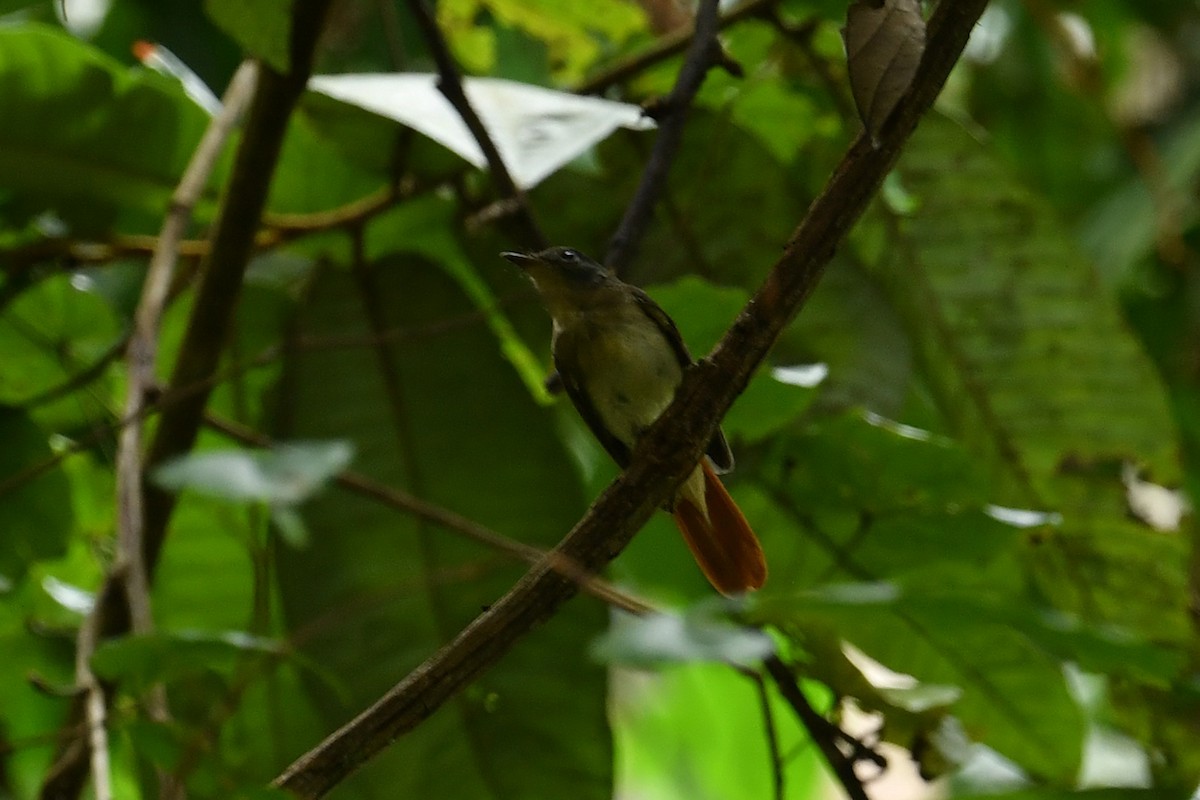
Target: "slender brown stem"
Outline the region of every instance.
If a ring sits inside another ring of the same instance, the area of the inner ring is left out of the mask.
[[[841,732],[814,709],[800,688],[791,670],[776,656],[770,656],[764,662],[765,670],[778,687],[782,696],[793,709],[808,733],[811,740],[818,746],[846,794],[852,800],[869,800],[862,782],[856,775],[853,762],[839,749],[835,731]]]
[[[703,0],[697,10],[695,32],[685,61],[672,91],[663,104],[658,134],[633,199],[610,242],[605,264],[615,272],[620,272],[632,261],[641,238],[652,219],[654,206],[664,190],[668,173],[682,141],[684,127],[691,104],[710,67],[715,63],[720,47],[716,37],[718,30],[718,0]]]
[[[346,470],[335,476],[332,481],[339,487],[392,508],[421,518],[527,564],[536,564],[544,558],[550,559],[556,571],[577,583],[584,592],[614,607],[635,615],[650,613],[654,608],[648,603],[630,595],[560,555],[517,541],[446,508],[422,499],[402,490],[380,483],[354,471]],[[215,430],[241,443],[258,447],[269,447],[272,442],[270,438],[239,424],[206,413],[206,423]]]

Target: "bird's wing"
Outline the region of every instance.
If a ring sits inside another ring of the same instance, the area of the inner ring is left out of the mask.
[[[565,365],[578,363],[578,359],[573,358],[574,339],[567,335],[562,335],[556,340],[554,358],[560,385],[566,392],[579,414],[604,448],[619,466],[623,469],[629,465],[631,454],[630,448],[622,442],[606,427],[587,392],[581,377]]]
[[[638,306],[642,311],[658,328],[672,348],[681,367],[685,370],[692,365],[693,360],[674,321],[649,295],[639,288],[631,287]],[[733,455],[722,430],[718,427],[709,442],[706,453],[718,473],[724,473],[733,469],[734,463]]]

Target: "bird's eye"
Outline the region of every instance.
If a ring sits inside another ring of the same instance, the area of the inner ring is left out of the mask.
[[[560,258],[562,262],[572,263],[578,261],[579,255],[576,251],[569,249],[561,251]]]

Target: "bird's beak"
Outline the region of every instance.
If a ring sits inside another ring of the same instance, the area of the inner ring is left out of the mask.
[[[499,254],[504,258],[514,264],[523,269],[527,269],[538,261],[534,256],[524,253],[512,251],[506,251]]]

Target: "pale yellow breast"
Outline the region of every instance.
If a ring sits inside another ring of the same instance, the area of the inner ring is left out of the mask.
[[[621,441],[631,446],[639,434],[655,420],[670,403],[682,376],[682,370],[672,347],[657,327],[635,306],[607,322],[608,335],[588,337],[580,352],[586,382],[585,388],[606,427]]]

